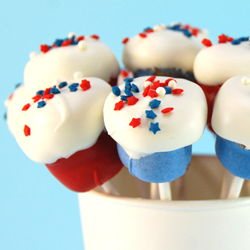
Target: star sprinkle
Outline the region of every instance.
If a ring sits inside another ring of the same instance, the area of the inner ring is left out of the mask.
[[[156,123],[152,123],[151,121],[149,131],[151,131],[155,134],[162,129],[159,128],[159,123],[158,122]]]
[[[122,110],[120,109],[124,106],[124,102],[122,100],[120,101],[115,104],[114,110]]]
[[[160,101],[156,99],[154,99],[154,100],[149,103],[149,104],[152,109],[157,108],[158,108],[161,102],[162,101]]]
[[[89,81],[85,79],[84,78],[81,82],[80,87],[81,87],[83,91],[85,91],[91,88],[90,81]]]
[[[46,104],[46,102],[44,101],[39,101],[37,107],[37,108],[41,108],[45,106]]]
[[[134,96],[130,96],[132,97],[127,97],[127,104],[130,105],[134,105],[140,100]]]
[[[131,122],[128,124],[134,128],[140,125],[141,123],[141,119],[139,118],[132,118]]]
[[[61,88],[65,88],[63,87],[67,86],[67,82],[65,81],[63,82],[61,82],[58,87]]]
[[[157,117],[157,115],[153,112],[155,111],[150,110],[146,110],[145,113],[146,113],[146,117],[150,119],[153,119]]]

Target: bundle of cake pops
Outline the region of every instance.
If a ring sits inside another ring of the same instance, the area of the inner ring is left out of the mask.
[[[216,139],[216,153],[219,160],[225,168],[219,199],[238,198],[240,194],[244,180],[250,180],[250,160],[249,156],[250,142],[248,131],[250,124],[250,81],[249,58],[250,43],[248,37],[235,38],[222,34],[218,36],[218,43],[213,44],[208,37],[207,31],[179,23],[175,23],[168,26],[164,24],[148,27],[132,38],[126,37],[122,40],[123,46],[122,59],[124,67],[121,67],[111,49],[101,41],[98,35],[79,36],[71,32],[66,39],[56,39],[53,43],[40,45],[40,53],[32,52],[29,61],[25,66],[23,84],[18,86],[6,102],[8,127],[23,151],[32,161],[45,164],[50,173],[63,185],[74,192],[83,193],[102,188],[102,192],[113,197],[123,197],[112,181],[124,171],[128,172],[132,178],[143,183],[150,183],[149,200],[159,196],[160,202],[171,201],[175,186],[169,183],[181,179],[192,166],[192,144],[198,142],[207,126]]]

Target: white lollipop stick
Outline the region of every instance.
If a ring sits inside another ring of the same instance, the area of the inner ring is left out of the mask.
[[[170,184],[171,183],[168,182],[164,183],[160,183],[158,184],[159,190],[160,199],[163,200],[172,200],[172,198]]]
[[[119,195],[119,193],[110,181],[105,182],[102,186],[101,186],[103,190],[106,194],[109,194],[117,196]]]
[[[222,186],[220,197],[222,199],[230,199],[237,198],[241,195],[240,194],[244,181],[244,179],[233,175],[232,173],[227,170],[226,170],[224,174]]]
[[[159,199],[159,193],[158,184],[156,183],[150,183],[150,199],[156,200]]]

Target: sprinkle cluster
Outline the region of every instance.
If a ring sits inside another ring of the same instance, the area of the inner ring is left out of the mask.
[[[182,94],[184,90],[176,87],[177,81],[172,78],[168,78],[165,82],[161,82],[155,78],[157,76],[150,76],[144,83],[144,91],[141,93],[142,97],[150,97],[152,100],[149,101],[147,110],[145,110],[145,117],[153,121],[158,115],[153,110],[160,108],[161,102],[160,98],[162,98],[166,95],[172,94],[177,95]],[[125,84],[124,95],[118,86],[112,87],[112,92],[115,96],[120,97],[120,101],[114,104],[114,111],[119,111],[125,107],[131,105],[135,105],[139,102],[138,98],[134,96],[135,93],[139,93],[140,91],[137,85],[133,83],[134,78],[125,78]],[[133,117],[128,126],[135,128],[141,125],[141,118]],[[149,130],[155,134],[161,130],[158,122],[155,123],[151,122],[150,125]],[[165,107],[161,109],[161,114],[167,114],[173,111],[175,109],[172,107]],[[156,98],[161,97],[158,99]]]
[[[169,26],[163,25],[165,24],[158,25],[153,28],[149,27],[145,28],[145,29],[137,35],[142,38],[147,38],[149,34],[154,32],[163,30],[167,29],[172,30],[179,32],[182,32],[186,37],[197,36],[200,31],[201,30],[195,27],[191,27],[190,25],[186,24],[187,25],[183,25],[180,23],[176,23]],[[123,45],[124,44],[126,44],[129,40],[129,38],[127,37],[122,40]]]
[[[63,47],[71,45],[78,45],[79,42],[84,40],[85,38],[85,36],[78,36],[77,38],[75,34],[69,34],[69,36],[67,38],[63,39],[56,39],[52,45],[50,45],[44,44],[40,45],[40,51],[44,53],[45,53],[52,49],[53,48],[59,47]],[[94,39],[99,40],[99,36],[94,34],[95,35],[89,36]]]
[[[229,42],[233,45],[237,45],[241,43],[241,42],[248,41],[249,41],[249,37],[242,37],[235,39],[224,34],[218,36],[218,43],[225,43]],[[202,40],[203,45],[206,45],[204,46],[209,47],[213,45],[211,41],[212,40],[210,40],[206,38]]]
[[[61,89],[68,87],[69,91],[71,92],[75,92],[79,90],[85,91],[92,87],[91,86],[90,81],[83,79],[80,84],[78,83],[73,83],[69,85],[66,81],[62,82],[59,83],[58,86],[54,86],[50,88],[46,88],[45,90],[39,90],[36,94],[36,95],[32,97],[32,102],[24,105],[21,110],[23,111],[27,111],[34,103],[37,103],[37,108],[42,108],[46,106],[48,100],[53,99],[54,96],[61,93]],[[31,129],[26,124],[23,129],[25,136],[29,136],[31,133]]]

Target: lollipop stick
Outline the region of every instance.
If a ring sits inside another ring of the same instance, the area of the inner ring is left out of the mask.
[[[220,197],[222,199],[227,199],[238,198],[240,194],[244,181],[242,178],[235,176],[227,170],[226,170],[224,174],[222,186]]]
[[[150,199],[156,200],[159,199],[159,193],[158,184],[156,183],[150,183]]]
[[[172,198],[170,184],[171,183],[167,182],[165,183],[160,183],[158,184],[160,197],[161,200],[171,200]]]
[[[237,177],[235,176],[233,180],[232,184],[229,191],[228,197],[229,199],[238,198],[240,195],[244,181],[244,179],[239,177]]]
[[[103,190],[106,194],[109,194],[118,196],[119,194],[119,193],[110,181],[106,181],[108,182],[103,183],[103,185],[101,186]]]

